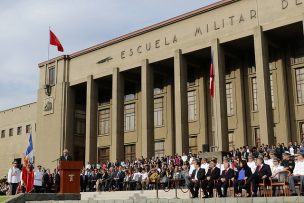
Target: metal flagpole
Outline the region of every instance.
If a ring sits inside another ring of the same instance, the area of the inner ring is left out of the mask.
[[[48,47],[48,60],[49,62],[49,58],[50,46],[50,30],[51,26],[49,26],[49,30],[48,34],[49,34]]]

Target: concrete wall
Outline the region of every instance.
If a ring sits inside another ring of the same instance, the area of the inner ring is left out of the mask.
[[[11,167],[11,164],[14,159],[20,158],[23,160],[24,155],[28,145],[29,136],[26,132],[26,125],[31,125],[32,136],[34,148],[34,155],[36,156],[36,130],[36,103],[29,104],[3,111],[0,112],[0,133],[5,129],[5,137],[0,139],[0,158],[1,162],[0,167],[0,175],[1,179],[5,174],[7,176],[8,169]],[[22,133],[19,135],[17,135],[17,129],[20,125],[22,128]],[[9,136],[9,129],[13,128],[13,136]]]

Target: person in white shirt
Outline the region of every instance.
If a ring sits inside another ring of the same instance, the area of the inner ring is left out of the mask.
[[[227,163],[228,163],[228,161],[226,157],[225,159],[224,157],[223,162],[222,164],[218,164],[218,168],[220,168],[220,172],[222,175],[222,171],[226,170],[225,169],[224,165]]]
[[[292,145],[289,147],[289,151],[291,155],[294,155],[294,151],[295,151]]]
[[[17,168],[17,162],[15,161],[11,164],[13,165],[12,168],[9,169],[7,179],[8,184],[9,182],[10,188],[10,195],[15,195],[16,193],[17,188],[20,182],[21,176],[21,172],[19,168]]]
[[[38,169],[34,171],[34,189],[35,193],[40,193],[42,185],[43,174],[44,174],[41,169],[41,165],[38,165],[37,168]]]
[[[195,163],[195,161],[193,158],[192,160],[189,171],[189,176],[191,176],[193,171],[194,169],[195,171],[195,165],[194,167]]]
[[[185,163],[187,161],[188,157],[185,153],[183,153],[182,158],[183,162]]]
[[[138,168],[135,168],[135,172],[133,174],[132,178],[130,182],[130,189],[133,190],[137,190],[137,186],[139,182],[140,183],[142,178],[142,174],[140,173]]]
[[[270,159],[266,160],[265,163],[266,164],[268,164],[271,168],[273,166],[273,162],[274,158],[276,158],[273,152],[271,152],[269,153]]]
[[[202,168],[206,171],[208,171],[209,167],[209,163],[208,165],[207,160],[208,159],[204,158],[201,160],[201,164],[200,168]]]
[[[252,174],[255,172],[256,168],[257,167],[255,162],[252,156],[250,156],[249,155],[247,164],[248,166],[251,170]]]
[[[141,174],[141,181],[142,189],[146,189],[146,188],[148,185],[149,181],[148,177],[148,173],[146,172],[145,168],[143,168]]]
[[[295,182],[300,180],[300,181],[302,188],[299,189],[302,191],[303,191],[304,179],[304,155],[302,154],[298,154],[297,157],[298,161],[295,163],[295,167],[293,171],[293,175],[292,173],[290,177],[289,175],[289,186],[292,193],[291,195],[293,196],[297,196],[297,194],[295,188]]]
[[[272,177],[271,175],[272,180],[274,180],[278,181],[279,177],[279,172],[282,172],[284,169],[284,167],[280,165],[279,164],[279,159],[275,158],[273,160],[273,166],[272,164],[271,169]]]

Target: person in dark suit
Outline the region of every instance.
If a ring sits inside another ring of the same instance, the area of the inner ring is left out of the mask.
[[[68,150],[66,149],[63,150],[63,154],[64,155],[60,156],[60,161],[72,161],[72,158],[69,154]]]
[[[88,174],[87,176],[84,169],[80,175],[80,183],[81,189],[80,187],[81,191],[82,192],[86,192],[86,190],[88,183]]]
[[[114,184],[115,190],[122,190],[123,180],[124,182],[125,173],[122,169],[122,166],[120,166],[119,165],[118,170],[115,177],[114,178],[115,182]]]
[[[217,188],[218,193],[219,197],[226,197],[227,195],[227,190],[230,185],[232,185],[232,180],[231,180],[234,176],[234,169],[233,171],[230,167],[229,169],[230,165],[231,164],[227,163],[228,162],[224,163],[224,170],[223,170],[221,175],[218,181]],[[223,189],[223,194],[222,191],[222,187]]]
[[[202,187],[204,194],[204,198],[214,197],[213,196],[213,189],[215,185],[215,181],[217,181],[219,179],[220,175],[220,169],[216,167],[216,162],[213,160],[210,161],[210,162],[208,171],[206,175],[206,181],[205,179],[202,183]]]
[[[45,188],[45,192],[47,193],[51,193],[51,190],[54,183],[53,175],[51,174],[49,169],[47,169],[47,171],[43,176],[43,188]]]
[[[200,162],[196,160],[194,164],[195,170],[192,172],[190,181],[189,185],[189,189],[192,195],[192,198],[198,198],[198,194],[201,181],[205,179],[205,169],[201,168],[200,167]]]
[[[258,184],[265,180],[266,183],[269,182],[269,178],[272,175],[270,166],[266,164],[264,164],[264,161],[262,157],[258,157],[257,160],[257,167],[255,171],[252,176],[251,181],[248,182],[251,182],[252,186],[253,193],[252,194],[253,197],[256,197],[257,195]]]
[[[248,167],[247,162],[246,160],[242,160],[240,163],[240,167],[237,170],[235,174],[234,183],[234,188],[235,196],[240,197],[242,197],[241,196],[242,189],[246,189],[244,190],[249,191],[249,184],[245,184],[246,182],[246,180],[250,179],[252,174],[251,169],[252,168]]]
[[[60,175],[58,170],[55,170],[55,192],[58,193],[60,192]]]

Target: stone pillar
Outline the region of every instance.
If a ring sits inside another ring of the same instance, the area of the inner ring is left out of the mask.
[[[207,93],[209,93],[208,88],[206,84],[206,80],[210,79],[204,74],[203,69],[201,73],[200,72],[198,98],[199,112],[199,116],[200,124],[199,122],[200,128],[200,134],[197,139],[198,149],[198,151],[202,151],[202,145],[205,144],[209,144],[208,133],[208,116],[207,97]],[[209,65],[205,66],[208,67],[208,66]]]
[[[175,134],[176,148],[176,152],[181,156],[183,152],[188,153],[189,149],[188,121],[187,88],[187,65],[185,59],[182,54],[180,49],[174,52],[174,89],[175,107],[174,105],[175,111]]]
[[[110,149],[110,160],[113,161],[124,159],[124,82],[122,74],[119,72],[119,68],[114,68],[113,70],[112,81],[112,104],[111,125],[111,137],[112,141]]]
[[[141,103],[142,108],[141,112],[142,126],[142,156],[145,158],[154,156],[154,102],[153,73],[152,67],[149,65],[148,60],[144,60],[142,61],[141,72],[141,81],[142,105]]]
[[[67,88],[66,86],[67,91],[66,95],[67,99],[67,101],[65,105],[66,112],[64,113],[66,114],[65,119],[65,131],[64,148],[68,149],[70,154],[74,157],[74,125],[75,116],[74,118],[75,112],[75,89],[73,89],[67,82]]]
[[[232,93],[234,94],[232,95],[236,95],[234,103],[234,109],[237,121],[237,129],[234,134],[235,146],[243,146],[249,143],[247,142],[246,129],[246,124],[247,126],[246,119],[246,109],[245,111],[246,106],[246,102],[244,94],[245,93],[244,76],[244,70],[242,67],[242,59],[238,57],[237,59],[239,62],[235,64],[237,64],[237,68],[235,71],[235,80],[234,87],[233,91],[237,91]]]
[[[255,60],[256,66],[257,88],[258,105],[259,113],[259,117],[260,133],[261,143],[266,144],[273,144],[273,115],[271,103],[270,85],[269,64],[268,45],[266,37],[265,37],[261,27],[259,25],[254,31],[254,42]]]
[[[218,38],[212,41],[211,53],[213,54],[214,74],[214,92],[215,94],[213,99],[212,99],[214,111],[214,115],[215,141],[215,145],[219,151],[228,151],[229,147],[228,140],[228,123],[227,119],[226,100],[226,96],[225,67],[225,60],[223,51],[219,43]]]
[[[86,99],[86,136],[85,141],[85,162],[96,163],[97,159],[97,117],[98,103],[97,105],[98,99],[98,89],[92,75],[91,75],[87,77]]]
[[[165,141],[165,154],[174,154],[175,150],[174,126],[174,110],[173,87],[173,78],[168,78],[168,83],[166,87],[166,95],[164,98],[164,102],[166,102],[166,104],[164,105],[166,108],[167,109],[165,114],[163,115],[166,115],[165,120],[165,125],[167,125],[167,137]]]

